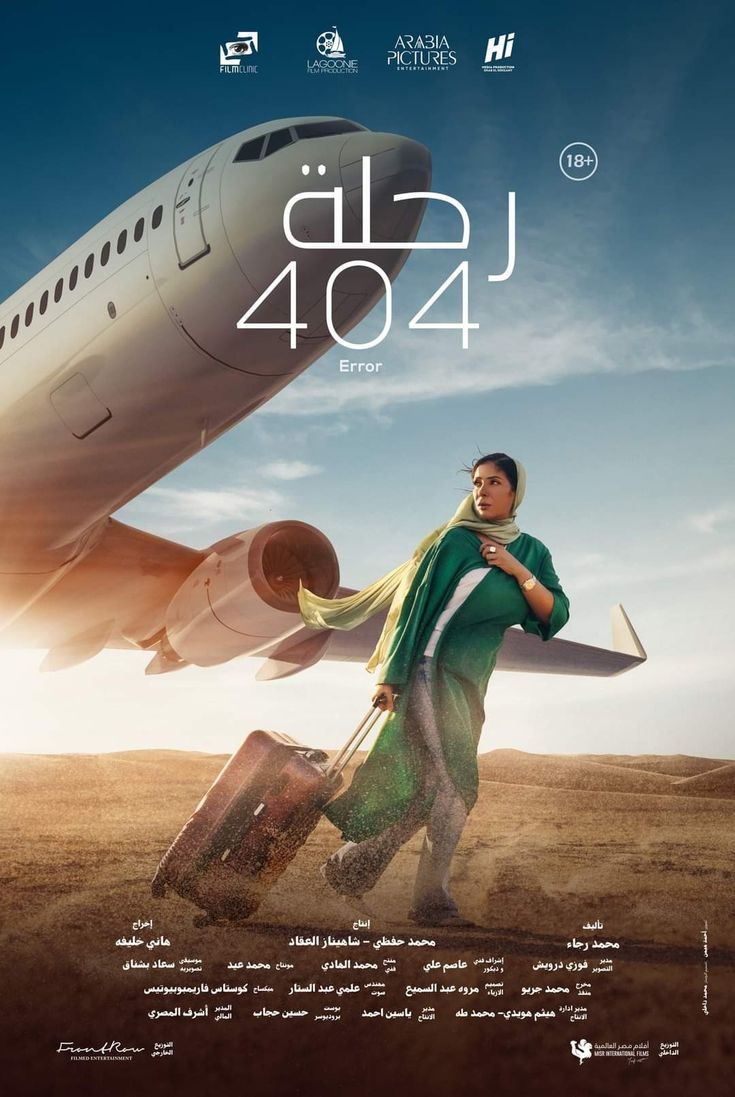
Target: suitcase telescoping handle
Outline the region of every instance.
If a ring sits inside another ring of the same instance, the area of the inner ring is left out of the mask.
[[[345,744],[337,753],[325,771],[328,778],[334,778],[340,775],[355,753],[377,722],[383,712],[376,703],[369,709]]]

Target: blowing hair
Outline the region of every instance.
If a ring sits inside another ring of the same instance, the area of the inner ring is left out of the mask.
[[[466,470],[473,477],[478,467],[485,463],[492,463],[505,474],[509,481],[514,492],[517,490],[518,480],[518,473],[515,460],[507,454],[501,452],[497,452],[482,456],[475,460],[471,466],[467,466]]]

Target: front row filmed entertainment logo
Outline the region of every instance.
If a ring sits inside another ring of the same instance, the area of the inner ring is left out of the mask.
[[[484,63],[482,67],[484,72],[513,72],[514,65],[508,63],[513,51],[515,32],[488,38],[487,43]]]
[[[61,1041],[55,1052],[68,1055],[70,1059],[80,1061],[111,1060],[130,1061],[134,1056],[145,1052],[145,1047],[125,1046],[118,1040],[110,1040],[98,1046],[81,1046],[72,1041]]]
[[[316,40],[316,48],[321,57],[307,62],[307,74],[358,74],[358,61],[347,57],[345,46],[337,27],[333,26],[332,28],[319,34]]]
[[[236,40],[220,44],[220,73],[235,74],[250,74],[257,73],[258,69],[256,64],[250,64],[249,59],[258,52],[258,32],[250,31],[238,31]]]

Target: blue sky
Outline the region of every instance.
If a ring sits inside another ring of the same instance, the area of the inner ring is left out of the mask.
[[[457,332],[408,332],[405,322],[458,263],[457,253],[414,253],[396,282],[394,325],[385,343],[368,354],[384,362],[380,375],[352,378],[337,372],[342,351],[335,347],[269,405],[120,512],[129,523],[198,546],[273,518],[299,518],[323,528],[338,549],[344,582],[361,585],[403,560],[420,538],[454,510],[466,482],[458,470],[478,452],[502,448],[524,460],[530,479],[521,524],[548,544],[573,603],[567,638],[607,645],[609,605],[622,600],[650,654],[646,667],[611,683],[498,674],[491,684],[484,745],[555,751],[731,754],[726,725],[734,649],[726,610],[735,562],[732,435],[733,418],[731,144],[733,17],[726,4],[658,3],[647,5],[466,5],[445,16],[436,5],[370,5],[369,22],[339,3],[243,15],[241,5],[215,4],[190,17],[173,5],[127,5],[124,15],[36,4],[6,15],[0,69],[4,108],[0,235],[0,298],[4,298],[132,193],[216,140],[251,125],[292,114],[335,114],[423,141],[433,151],[433,188],[462,200],[471,216],[470,317],[482,325],[462,352]],[[363,707],[372,683],[361,669],[325,665],[285,683],[254,685],[255,660],[146,682],[137,654],[110,653],[65,675],[37,675],[38,653],[6,653],[0,664],[14,721],[5,749],[80,750],[152,745],[228,750],[257,723],[333,744]],[[459,62],[445,73],[396,73],[384,61],[398,34],[444,33]],[[336,23],[360,71],[353,77],[307,76],[316,35]],[[243,28],[260,32],[257,76],[227,77],[218,74],[218,45]],[[587,183],[570,183],[558,169],[559,152],[574,139],[591,143],[599,155],[600,169]],[[506,194],[518,193],[517,265],[511,280],[490,286],[484,276],[504,266]],[[481,71],[487,36],[515,31],[512,74]],[[446,221],[438,208],[426,214],[424,238],[439,238]],[[365,340],[381,321],[379,308],[349,338]]]

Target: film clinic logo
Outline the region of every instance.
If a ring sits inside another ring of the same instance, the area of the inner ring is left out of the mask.
[[[250,31],[239,31],[236,40],[226,42],[219,47],[220,57],[219,73],[234,74],[253,74],[258,72],[256,64],[249,63],[248,59],[253,57],[258,51],[258,32]]]
[[[515,32],[488,38],[487,43],[484,62],[482,68],[484,72],[513,72],[514,65],[508,63],[513,51]]]
[[[389,67],[394,67],[396,71],[447,71],[457,63],[457,54],[450,47],[446,36],[437,34],[425,34],[421,35],[399,35],[393,47],[387,54],[387,63]]]
[[[358,60],[348,58],[344,43],[336,25],[329,30],[321,32],[316,39],[315,45],[320,57],[311,61],[307,61],[307,73],[316,75],[327,74],[335,75],[352,74],[358,74]]]

